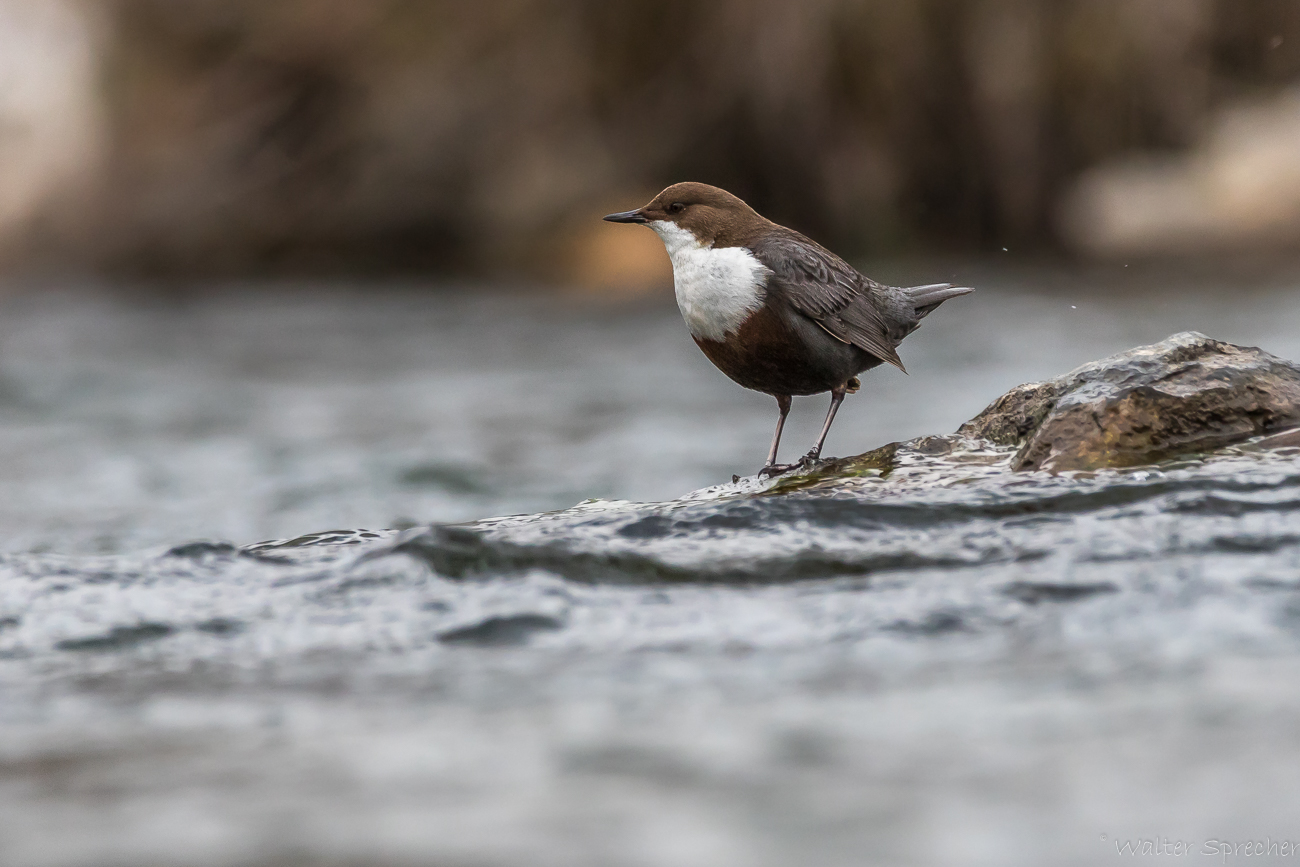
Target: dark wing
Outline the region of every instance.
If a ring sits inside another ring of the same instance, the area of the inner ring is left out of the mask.
[[[890,338],[885,318],[871,294],[873,290],[884,289],[866,278],[834,254],[812,241],[792,231],[783,229],[768,234],[751,248],[759,261],[773,273],[773,286],[796,311],[813,320],[832,336],[905,370]]]

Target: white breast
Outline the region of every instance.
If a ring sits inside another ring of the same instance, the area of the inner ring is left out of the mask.
[[[738,329],[764,302],[764,283],[771,272],[744,247],[715,248],[701,245],[693,233],[668,221],[654,221],[647,224],[663,239],[673,265],[675,293],[679,308],[692,336],[719,342]]]

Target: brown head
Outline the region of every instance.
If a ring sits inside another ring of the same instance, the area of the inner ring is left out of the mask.
[[[691,232],[702,246],[723,247],[746,246],[750,240],[773,225],[739,198],[719,188],[697,182],[683,182],[669,186],[646,205],[635,210],[607,215],[604,220],[612,222],[648,224],[662,222],[672,223]]]

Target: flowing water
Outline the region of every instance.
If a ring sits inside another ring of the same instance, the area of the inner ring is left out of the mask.
[[[775,402],[732,386],[693,348],[669,300],[603,303],[495,293],[309,286],[228,286],[172,298],[58,289],[9,297],[0,313],[0,864],[15,867],[220,865],[625,865],[1096,864],[1158,852],[1199,863],[1300,858],[1300,449],[1240,449],[1151,468],[1061,476],[1007,473],[1005,453],[971,447],[930,455],[924,442],[902,449],[896,470],[776,494],[752,479],[774,424]],[[841,412],[827,449],[842,455],[955,428],[1008,388],[1189,328],[1300,360],[1300,281],[1282,276],[1245,280],[967,269],[980,293],[945,305],[902,347],[911,375],[875,370]],[[805,450],[822,420],[824,398],[797,399],[784,454]]]

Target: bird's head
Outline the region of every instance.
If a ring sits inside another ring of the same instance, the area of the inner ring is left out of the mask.
[[[719,188],[697,182],[682,182],[667,187],[650,202],[638,209],[607,215],[604,220],[612,222],[645,224],[656,231],[668,244],[671,238],[685,237],[683,230],[690,233],[700,246],[740,246],[757,231],[769,223],[741,199]]]

